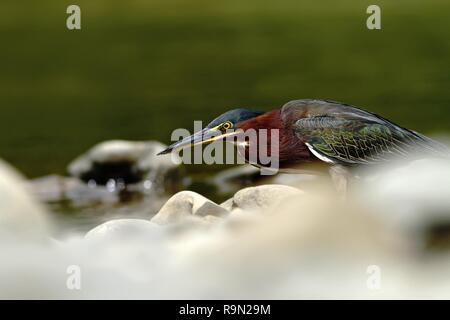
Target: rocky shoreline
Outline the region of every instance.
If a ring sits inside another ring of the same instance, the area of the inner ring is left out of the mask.
[[[393,298],[397,297],[428,298],[447,292],[450,239],[450,164],[443,160],[419,160],[400,167],[385,168],[370,175],[369,179],[358,181],[346,202],[339,198],[327,182],[307,176],[280,175],[268,180],[259,179],[251,169],[237,167],[220,173],[211,179],[220,183],[231,196],[226,201],[218,203],[198,193],[187,190],[172,192],[185,186],[173,187],[173,181],[183,179],[181,169],[159,158],[155,163],[151,155],[164,145],[116,141],[101,144],[80,157],[69,166],[70,177],[49,176],[28,181],[7,164],[0,161],[0,259],[5,262],[0,267],[0,281],[5,289],[0,297],[43,298],[125,298],[146,298],[315,298],[317,288],[323,289],[319,296],[331,298]],[[67,265],[81,265],[85,279],[83,291],[70,292],[63,287]],[[386,270],[382,291],[368,291],[366,284],[366,268],[372,264]],[[54,214],[55,204],[66,201],[82,213]],[[67,228],[62,231],[58,218],[69,224],[86,220],[82,228]],[[14,281],[25,277],[33,280],[33,290],[28,283],[18,286]]]

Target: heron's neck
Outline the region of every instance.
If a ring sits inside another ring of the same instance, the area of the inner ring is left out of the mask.
[[[285,124],[282,120],[280,110],[274,110],[261,115],[238,124],[238,128],[243,130],[244,132],[248,130],[252,129],[257,131],[261,129],[267,129],[267,139],[265,143],[267,144],[267,150],[270,154],[271,146],[271,129],[277,129],[278,137],[278,155],[272,155],[278,157],[280,166],[281,165],[300,162],[309,161],[311,156],[307,148],[301,139],[297,138],[294,132],[290,126]],[[243,151],[245,159],[248,160],[250,151],[247,144],[247,147]],[[260,148],[254,148],[253,151],[256,151]]]
[[[258,151],[262,146],[259,144],[264,142],[267,155],[271,156],[271,146],[272,138],[280,139],[280,131],[283,131],[283,124],[280,117],[280,113],[279,109],[274,111],[271,111],[238,124],[237,128],[244,131],[244,136],[253,137],[253,140],[244,139],[246,140],[238,145],[242,148],[238,148],[239,153],[243,156],[246,161],[254,165],[260,166],[264,166],[260,160],[260,154]],[[260,131],[264,129],[265,139],[261,140],[259,135],[263,132]],[[277,135],[272,137],[273,129],[277,129]],[[278,153],[273,155],[278,159]],[[253,130],[255,134],[251,135]]]
[[[275,111],[270,111],[258,116],[242,122],[238,124],[238,128],[242,129],[244,131],[251,129],[256,129],[254,130],[263,129],[283,129],[283,124],[280,113],[280,110],[273,110]]]

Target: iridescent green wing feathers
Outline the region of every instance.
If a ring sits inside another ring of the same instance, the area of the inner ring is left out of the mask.
[[[303,140],[313,154],[323,161],[350,165],[379,163],[395,157],[406,157],[414,155],[417,153],[441,154],[443,150],[441,145],[421,135],[394,125],[388,122],[384,123],[379,119],[372,121],[358,117],[353,119],[339,118],[332,116],[314,116],[301,119],[296,121],[293,126],[298,137]]]
[[[432,156],[449,157],[449,150],[446,146],[413,131],[401,127],[377,115],[350,105],[333,101],[304,99],[287,102],[282,108],[281,115],[284,122],[291,126],[300,140],[304,142],[312,153],[323,161],[350,165],[380,163],[392,158],[401,157]]]

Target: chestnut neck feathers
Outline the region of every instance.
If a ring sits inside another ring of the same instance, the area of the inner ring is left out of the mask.
[[[273,110],[265,113],[259,116],[238,123],[237,128],[245,131],[249,129],[253,129],[257,131],[260,129],[267,129],[268,131],[267,143],[268,143],[267,149],[270,153],[271,133],[271,129],[279,129],[279,162],[281,166],[298,162],[307,162],[315,159],[306,146],[303,141],[296,136],[293,129],[288,125],[286,125],[281,117],[281,110]],[[246,159],[248,159],[248,150],[246,150]]]

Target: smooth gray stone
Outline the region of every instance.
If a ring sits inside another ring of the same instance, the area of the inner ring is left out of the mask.
[[[260,185],[262,186],[251,187],[240,190],[233,196],[232,200],[225,201],[222,205],[225,208],[239,208],[244,210],[249,209],[247,210],[266,208],[273,206],[280,202],[287,197],[303,195],[303,191],[293,187],[281,185]]]
[[[96,145],[70,163],[68,167],[68,171],[71,176],[77,177],[86,182],[92,181],[101,185],[105,185],[112,181],[117,181],[118,183],[131,184],[146,180],[153,182],[158,178],[178,166],[170,156],[164,157],[155,155],[166,148],[165,144],[155,141],[136,141],[112,140],[100,143]]]
[[[160,224],[176,223],[191,219],[194,217],[199,218],[209,216],[223,217],[229,213],[227,210],[201,195],[191,191],[183,191],[172,196],[160,210],[150,221]]]

